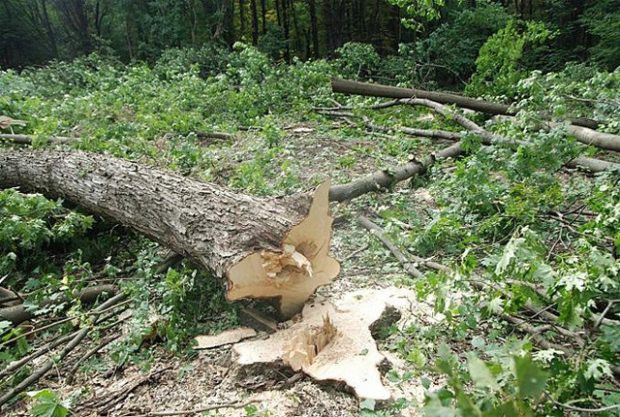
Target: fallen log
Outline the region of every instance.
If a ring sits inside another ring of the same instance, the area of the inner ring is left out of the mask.
[[[452,111],[447,107],[431,100],[423,99],[407,99],[402,102],[412,105],[421,105],[429,108],[449,119],[453,120],[460,125],[479,136],[485,145],[491,145],[497,143],[522,146],[528,144],[525,141],[515,140],[491,133],[464,116]],[[572,160],[567,162],[566,166],[573,168],[581,167],[593,172],[599,172],[611,170],[620,170],[620,164],[598,159],[586,157],[577,157]]]
[[[339,263],[328,255],[332,220],[328,213],[328,199],[329,183],[322,184],[311,197],[305,194],[283,198],[259,198],[236,193],[218,185],[195,181],[172,172],[148,167],[132,162],[107,156],[77,152],[6,150],[0,151],[0,187],[20,187],[25,190],[40,192],[51,197],[61,197],[93,213],[101,215],[133,228],[177,253],[192,258],[218,276],[227,280],[227,299],[256,298],[273,298],[279,301],[280,312],[285,316],[296,314],[317,287],[329,283],[339,272]]]
[[[567,131],[575,137],[578,141],[587,145],[591,145],[601,149],[610,150],[620,152],[620,136],[608,133],[598,131],[585,127],[568,124],[566,127]],[[547,122],[548,125],[552,127],[558,125],[557,123]]]
[[[35,136],[31,135],[19,134],[0,134],[0,139],[4,139],[11,142],[16,144],[27,145],[31,145],[35,139]],[[74,143],[80,140],[78,138],[58,136],[48,136],[47,139],[49,143],[58,144],[65,144]]]
[[[620,152],[620,136],[604,132],[599,132],[595,130],[585,127],[568,124],[566,127],[567,132],[575,137],[577,141],[589,145],[602,149]],[[561,124],[554,122],[548,121],[539,126],[547,130],[556,127],[561,126]],[[516,118],[513,116],[505,116],[500,115],[493,117],[493,120],[504,121],[512,121]]]
[[[336,185],[332,186],[329,192],[329,200],[340,202],[353,199],[369,192],[384,190],[388,189],[399,182],[424,173],[434,164],[437,159],[444,159],[457,157],[465,153],[460,141],[446,148],[445,148],[422,161],[415,160],[411,161],[406,164],[390,169],[379,170],[374,173],[346,184]]]
[[[428,99],[443,104],[455,104],[460,107],[495,115],[514,115],[518,112],[509,105],[491,102],[450,93],[437,92],[410,88],[404,88],[378,84],[361,82],[337,78],[333,78],[331,82],[332,91],[337,93],[352,94],[376,97],[382,97],[400,99],[408,99],[413,98]],[[599,124],[596,120],[580,117],[570,118],[570,123],[580,126],[587,127],[593,129],[597,128]],[[548,119],[549,115],[543,115],[544,118]]]
[[[32,319],[35,315],[35,311],[26,307],[24,304],[18,304],[13,306],[0,308],[0,320],[6,320],[11,322],[13,326],[15,326],[25,321]],[[115,285],[108,284],[106,285],[102,285],[83,288],[75,297],[83,304],[90,304],[96,301],[98,297],[107,294],[114,294],[117,290]],[[54,303],[60,303],[67,300],[66,297],[53,301],[49,300],[45,300],[39,305],[42,307]]]

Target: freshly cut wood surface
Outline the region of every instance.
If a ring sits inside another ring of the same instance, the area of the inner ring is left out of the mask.
[[[378,290],[362,290],[348,294],[334,302],[323,299],[308,302],[302,312],[300,320],[287,329],[275,333],[265,340],[257,340],[238,343],[233,347],[235,363],[242,366],[261,364],[268,365],[283,362],[295,370],[301,370],[315,380],[345,383],[358,397],[384,401],[391,397],[390,391],[383,385],[378,367],[386,358],[379,352],[371,331],[378,323],[388,325],[400,317],[398,310],[410,305],[402,290],[392,288]]]

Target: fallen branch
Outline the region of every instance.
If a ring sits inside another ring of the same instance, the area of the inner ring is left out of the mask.
[[[415,105],[421,105],[432,109],[443,116],[452,120],[480,137],[485,145],[491,145],[495,143],[500,143],[514,145],[526,146],[528,142],[506,138],[502,136],[491,133],[467,118],[451,110],[442,104],[425,99],[408,99],[402,101],[408,104]],[[573,168],[582,167],[587,169],[592,172],[600,172],[610,170],[620,170],[620,164],[615,163],[588,157],[578,157],[566,163],[566,166]]]
[[[4,139],[16,144],[27,145],[31,145],[35,140],[37,136],[32,135],[18,134],[0,134],[0,139]],[[48,136],[45,136],[49,143],[56,144],[66,144],[75,143],[81,139],[78,137]]]
[[[87,335],[92,326],[87,326],[71,334],[72,338],[69,342],[57,356],[48,358],[46,362],[25,379],[0,397],[0,407],[4,404],[36,382],[54,367],[55,364],[61,361],[77,346],[78,346]],[[93,311],[99,313],[104,310],[121,301],[125,298],[125,294],[120,293],[104,302]],[[99,316],[95,316],[95,322]]]
[[[552,399],[550,400],[556,405],[567,410],[583,413],[601,413],[615,410],[620,408],[620,404],[615,404],[598,408],[585,408],[562,403]]]
[[[424,173],[439,159],[453,158],[462,155],[464,151],[459,141],[449,147],[445,148],[422,161],[410,161],[409,163],[386,170],[379,170],[372,174],[353,181],[347,184],[335,185],[330,188],[329,193],[329,200],[340,202],[350,200],[366,193],[388,189],[395,184],[399,182]]]
[[[491,102],[472,98],[455,94],[438,92],[407,88],[403,88],[377,84],[366,83],[355,81],[336,78],[331,80],[332,91],[337,93],[354,94],[366,96],[381,97],[401,99],[409,99],[414,98],[427,99],[444,104],[455,104],[461,107],[489,114],[498,115],[516,115],[516,110],[510,106],[504,104]],[[594,129],[598,127],[599,122],[588,118],[577,117],[570,119],[570,123],[577,125]],[[543,114],[542,117],[546,119],[551,119],[548,115]]]
[[[405,271],[416,278],[420,278],[424,276],[424,274],[418,270],[414,264],[410,261],[407,258],[393,242],[387,238],[383,230],[377,225],[364,216],[359,216],[359,223],[363,226],[381,241],[390,251],[399,262]]]
[[[106,346],[113,341],[119,338],[121,334],[113,334],[103,338],[100,342],[88,351],[77,360],[76,361],[71,368],[68,373],[67,379],[67,383],[71,383],[77,372],[81,364],[97,353],[100,350]]]
[[[0,320],[6,320],[11,322],[15,326],[25,321],[32,319],[35,315],[35,310],[30,310],[23,304],[13,306],[0,308]],[[107,294],[112,294],[117,291],[117,287],[114,285],[99,285],[97,286],[87,287],[81,290],[80,291],[75,298],[79,300],[83,304],[90,304],[96,301],[98,297]],[[40,308],[54,303],[61,303],[69,300],[65,297],[62,297],[53,301],[49,300],[45,300],[39,304]]]
[[[536,344],[546,349],[554,349],[559,350],[567,354],[574,353],[572,349],[551,342],[541,336],[542,329],[533,327],[526,321],[507,314],[499,314],[501,318],[513,324],[529,335]],[[438,263],[427,261],[410,253],[409,256],[416,262],[446,273],[451,273],[451,269]],[[550,325],[562,335],[572,340],[576,340],[582,347],[585,343],[582,338],[576,333],[558,326],[554,322]],[[369,230],[374,230],[377,236],[377,230],[382,232],[381,228],[363,216],[359,216],[360,223]],[[468,280],[474,288],[480,291],[487,291],[490,285],[481,280]],[[526,309],[537,314],[550,314],[546,317],[557,321],[557,316],[536,309],[532,304],[526,304]],[[380,239],[384,244],[394,254],[391,248],[394,244],[386,239]],[[616,375],[620,375],[620,366],[611,365],[612,372]],[[403,266],[402,258],[406,259],[405,255],[399,250],[400,254],[396,257]],[[406,267],[405,270],[413,276],[418,277],[411,272]]]
[[[614,134],[603,132],[599,132],[590,128],[586,127],[567,124],[566,127],[567,132],[575,137],[577,141],[589,145],[602,149],[620,152],[620,136]],[[560,126],[562,124],[550,121],[547,121],[541,124],[546,130]],[[496,116],[492,119],[513,121],[514,116]]]
[[[165,416],[188,415],[197,414],[209,411],[227,408],[238,409],[244,408],[249,405],[255,403],[260,402],[257,400],[250,400],[243,402],[232,402],[216,404],[209,405],[202,407],[194,409],[188,410],[174,410],[156,411],[147,413],[146,416]]]
[[[14,387],[0,397],[0,407],[16,395],[20,393],[39,380],[44,375],[53,368],[54,364],[63,359],[85,338],[90,328],[86,327],[77,332],[77,333],[60,353],[56,358],[49,358],[43,365]]]

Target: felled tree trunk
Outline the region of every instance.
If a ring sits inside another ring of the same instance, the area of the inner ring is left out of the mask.
[[[507,105],[473,98],[450,93],[437,92],[418,89],[397,87],[372,83],[367,83],[343,79],[335,78],[331,80],[332,92],[357,95],[403,99],[417,98],[431,100],[443,104],[454,104],[460,107],[477,111],[488,114],[499,115],[516,115],[516,110]],[[578,117],[569,119],[571,124],[585,127],[593,129],[597,128],[599,123],[595,120],[581,117]],[[548,118],[548,115],[540,114],[544,118]]]
[[[259,198],[236,193],[214,184],[199,182],[174,173],[107,156],[76,152],[2,150],[0,154],[0,187],[19,187],[24,190],[40,192],[50,197],[61,197],[93,213],[113,219],[138,231],[178,253],[193,259],[227,281],[227,297],[232,300],[243,298],[279,298],[282,315],[289,316],[297,312],[317,287],[331,281],[339,273],[339,263],[328,255],[332,220],[328,213],[329,183],[322,184],[311,198],[306,195],[274,199]]]

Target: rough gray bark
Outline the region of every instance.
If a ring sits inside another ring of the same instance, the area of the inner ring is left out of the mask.
[[[458,142],[421,161],[411,161],[404,165],[396,167],[390,170],[379,170],[372,174],[346,184],[331,186],[329,196],[330,201],[340,202],[349,200],[370,192],[384,190],[388,189],[396,183],[424,173],[434,164],[436,159],[442,159],[453,158],[462,155],[464,152],[460,142]]]
[[[219,277],[227,278],[228,296],[233,299],[248,297],[280,298],[280,306],[286,315],[294,314],[316,287],[330,281],[339,271],[338,263],[327,255],[331,230],[331,219],[327,214],[327,188],[320,208],[315,208],[315,200],[302,196],[274,199],[259,198],[236,193],[218,185],[195,181],[172,172],[148,167],[137,163],[102,155],[72,152],[11,150],[0,150],[0,188],[17,186],[25,190],[36,191],[51,197],[61,197],[93,213],[107,217],[136,230],[179,254],[192,258]],[[316,226],[299,228],[307,220]]]
[[[403,88],[385,85],[333,78],[331,82],[333,92],[362,95],[367,96],[403,99],[418,98],[431,100],[443,104],[455,104],[461,107],[489,114],[498,115],[515,115],[516,111],[509,106],[504,104],[491,102],[472,98],[455,94],[431,91],[409,88]],[[594,120],[586,118],[573,118],[569,120],[572,124],[595,129],[599,123]],[[541,116],[547,118],[546,114]]]

